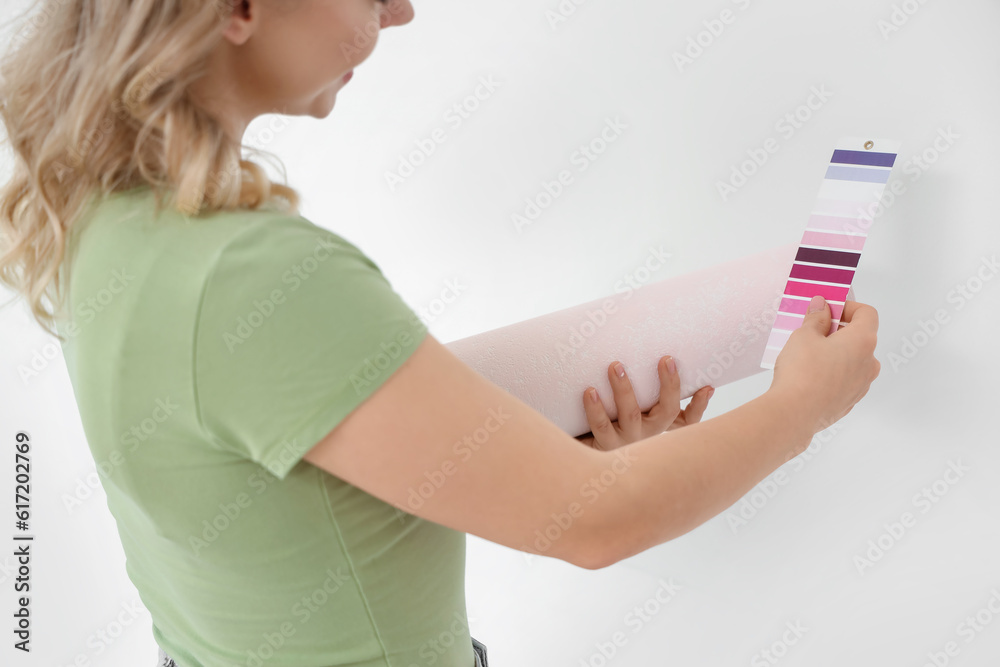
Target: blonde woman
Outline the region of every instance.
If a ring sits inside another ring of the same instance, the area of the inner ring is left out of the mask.
[[[161,664],[188,667],[276,666],[487,667],[485,646],[469,633],[464,591],[465,534],[598,569],[683,534],[724,510],[858,403],[880,371],[874,356],[878,313],[868,306],[848,301],[842,318],[852,325],[828,337],[830,310],[821,301],[781,352],[769,392],[735,410],[701,423],[711,388],[702,388],[682,411],[673,359],[659,360],[660,403],[641,414],[626,373],[611,359],[608,372],[621,420],[613,422],[587,391],[581,399],[593,432],[577,440],[465,366],[433,337],[367,256],[346,239],[297,215],[297,192],[269,181],[261,167],[241,157],[241,137],[251,120],[268,112],[326,118],[353,71],[373,51],[379,30],[408,23],[414,15],[408,0],[56,0],[20,33],[2,65],[2,118],[16,159],[13,176],[0,192],[0,278],[23,297],[42,327],[59,336],[88,442],[127,556],[127,572],[151,616]],[[611,469],[618,476],[593,503],[581,503],[581,488]],[[558,517],[571,516],[573,525],[547,544],[535,539]],[[411,494],[429,476],[446,480],[418,504]],[[487,444],[457,448],[483,427],[491,431]]]

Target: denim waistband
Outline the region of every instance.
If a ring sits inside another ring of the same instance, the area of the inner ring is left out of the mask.
[[[486,646],[473,637],[472,639],[472,643],[476,657],[476,667],[488,667]]]

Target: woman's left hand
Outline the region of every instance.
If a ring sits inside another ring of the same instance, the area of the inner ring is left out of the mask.
[[[663,432],[699,422],[715,389],[710,386],[701,387],[692,397],[686,409],[680,409],[680,382],[678,373],[668,371],[669,356],[662,357],[657,366],[661,386],[658,401],[648,412],[641,412],[635,397],[631,382],[623,368],[618,372],[619,362],[612,363],[607,370],[618,413],[618,421],[611,421],[593,386],[584,391],[583,401],[591,432],[576,438],[585,444],[599,450],[608,451]]]

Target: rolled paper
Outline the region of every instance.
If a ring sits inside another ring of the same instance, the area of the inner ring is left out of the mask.
[[[717,388],[763,371],[760,362],[798,246],[792,243],[697,271],[656,281],[633,289],[447,343],[448,350],[482,376],[524,402],[574,437],[591,431],[583,405],[584,391],[594,385],[611,420],[617,419],[617,410],[607,370],[614,360],[623,363],[642,411],[648,411],[659,399],[660,382],[656,364],[663,355],[673,356],[680,379],[682,401],[707,384]]]

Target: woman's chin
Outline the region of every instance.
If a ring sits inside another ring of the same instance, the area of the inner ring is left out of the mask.
[[[337,98],[338,88],[335,87],[324,91],[314,99],[312,106],[310,115],[314,117],[322,119],[330,115],[335,106]]]

